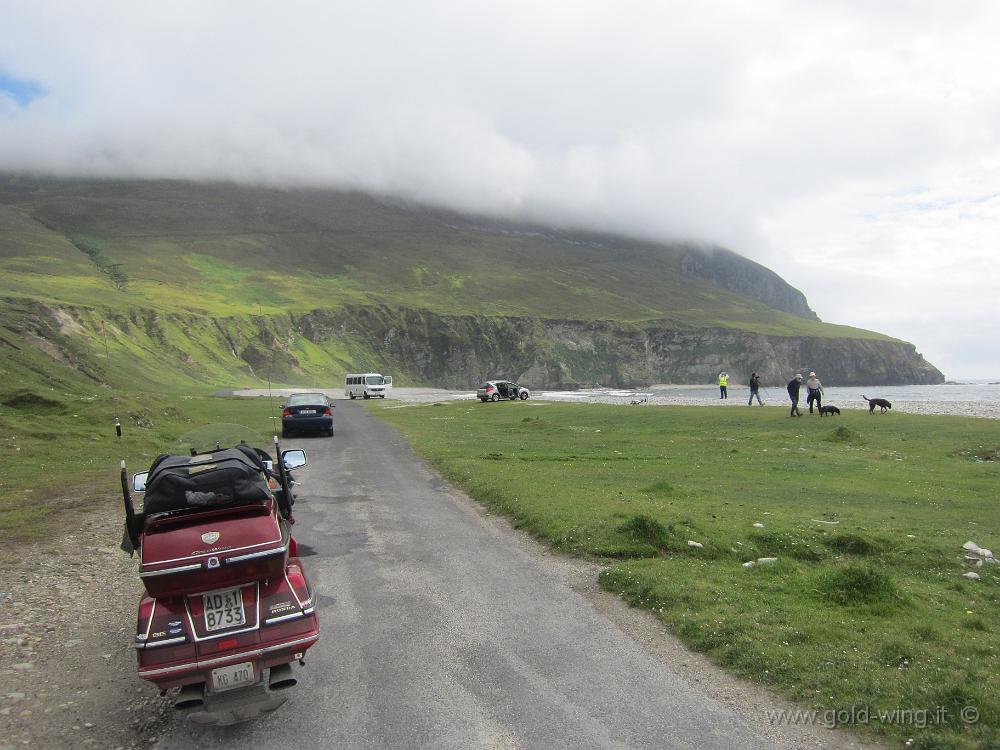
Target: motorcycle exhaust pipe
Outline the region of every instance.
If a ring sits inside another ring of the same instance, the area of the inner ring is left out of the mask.
[[[271,667],[269,677],[269,689],[273,691],[276,690],[281,690],[293,687],[297,684],[297,680],[293,675],[291,665],[286,663],[277,666]]]
[[[176,710],[183,710],[202,707],[204,704],[204,684],[192,684],[183,686],[175,698],[174,706]]]

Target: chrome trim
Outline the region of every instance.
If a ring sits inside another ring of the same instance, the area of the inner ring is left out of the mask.
[[[224,558],[223,561],[226,565],[252,559],[261,558],[280,554],[284,554],[288,549],[289,545],[286,541],[286,544],[279,548],[241,555],[239,556]]]
[[[304,603],[298,596],[294,588],[288,579],[287,573],[288,571],[287,565],[284,574],[284,580],[289,590],[293,595],[300,609],[304,609]],[[304,581],[304,572],[299,565],[299,569]],[[308,592],[308,584],[306,584],[307,590]],[[306,600],[307,603],[310,600]]]
[[[314,635],[262,649],[257,649],[199,662],[194,662],[152,670],[138,670],[139,676],[145,678],[153,676],[192,669],[201,669],[222,663],[260,656],[264,654],[289,648],[319,640],[319,633]]]
[[[317,631],[316,635],[310,636],[292,641],[285,642],[277,645],[266,647],[262,649],[262,653],[270,653],[303,644],[311,641],[314,642],[319,639],[319,634]]]
[[[153,606],[151,610],[145,633],[142,640],[148,640],[157,605],[158,603],[157,599],[153,598]]]
[[[140,578],[146,578],[172,574],[189,571],[202,568],[202,564],[199,563],[172,568],[154,571],[149,571],[140,573]]]
[[[140,649],[150,649],[185,642],[187,641],[186,635],[174,638],[163,640],[163,641],[144,643],[135,645],[135,648]]]
[[[269,625],[304,617],[306,613],[304,612],[296,612],[289,614],[267,619],[264,622],[265,625]]]

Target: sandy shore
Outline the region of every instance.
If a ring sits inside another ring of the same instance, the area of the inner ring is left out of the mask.
[[[730,388],[730,399],[720,400],[716,391],[705,386],[672,386],[655,386],[642,391],[595,389],[575,391],[532,391],[531,401],[616,404],[626,406],[645,400],[642,406],[693,405],[747,409],[748,390],[744,387]],[[1000,419],[1000,402],[984,400],[976,401],[933,401],[893,400],[893,411],[918,414],[971,416],[992,419]],[[391,398],[403,403],[424,403],[438,401],[475,400],[474,392],[429,388],[411,388],[393,387]],[[763,389],[762,396],[766,408],[779,408],[787,411],[790,406],[787,396],[778,389]],[[344,399],[342,387],[309,389],[300,387],[293,389],[272,389],[272,395],[277,398],[305,390],[322,392],[332,399]],[[849,402],[837,401],[836,405],[842,409],[867,411],[867,404],[858,398]],[[267,396],[267,389],[245,389],[232,391],[233,395],[250,397]],[[799,408],[807,412],[803,399]]]

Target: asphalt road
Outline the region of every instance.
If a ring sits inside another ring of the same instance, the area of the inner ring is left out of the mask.
[[[340,401],[335,409],[335,437],[285,441],[308,452],[310,466],[298,472],[302,493],[296,508],[295,537],[314,552],[303,560],[318,596],[322,638],[310,651],[291,700],[272,716],[229,728],[200,728],[175,719],[157,746],[164,748],[471,748],[772,748],[770,741],[755,733],[744,721],[655,658],[569,587],[558,566],[526,548],[515,533],[489,521],[475,504],[429,472],[395,431],[367,414],[360,404]]]

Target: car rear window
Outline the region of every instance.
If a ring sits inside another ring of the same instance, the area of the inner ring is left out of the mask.
[[[322,394],[311,393],[313,394],[295,394],[289,397],[287,404],[290,405],[305,405],[326,404],[326,397]]]
[[[481,390],[486,390],[492,387],[493,387],[491,383],[487,382],[479,386],[480,391]]]

